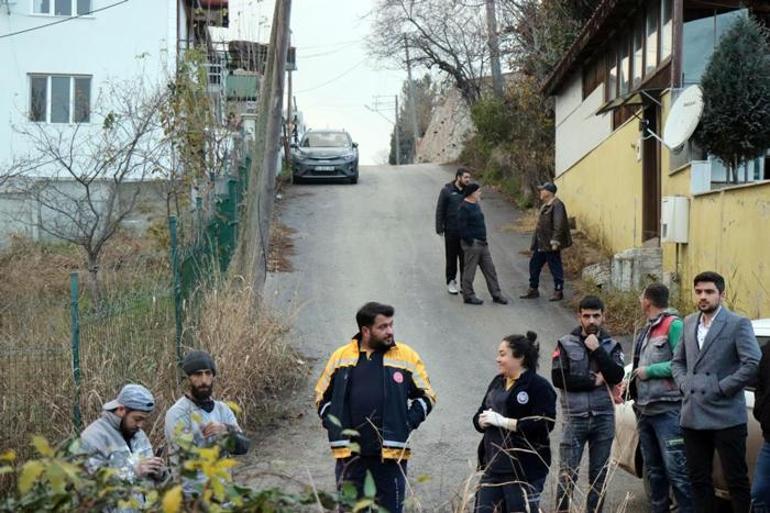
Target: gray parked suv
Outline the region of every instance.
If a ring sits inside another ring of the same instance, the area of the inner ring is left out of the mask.
[[[304,134],[298,145],[292,145],[292,173],[293,183],[297,183],[307,180],[343,179],[355,184],[358,180],[358,144],[353,142],[349,134],[343,130],[310,130]]]

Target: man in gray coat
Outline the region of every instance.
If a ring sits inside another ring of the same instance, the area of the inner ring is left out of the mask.
[[[718,453],[731,498],[733,513],[748,513],[750,509],[750,491],[746,459],[747,413],[744,389],[757,375],[760,352],[750,321],[730,311],[723,305],[725,286],[724,278],[715,272],[704,272],[694,277],[694,291],[699,311],[685,317],[683,343],[678,344],[672,363],[672,373],[683,395],[681,417],[689,475],[691,481],[696,512],[715,512],[712,466],[714,451]]]

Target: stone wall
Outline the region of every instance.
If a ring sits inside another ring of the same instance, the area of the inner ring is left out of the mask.
[[[444,97],[443,101],[437,106],[424,136],[418,143],[416,153],[416,163],[437,163],[442,164],[456,162],[462,151],[465,141],[475,132],[469,109],[459,92],[455,88],[451,88]]]

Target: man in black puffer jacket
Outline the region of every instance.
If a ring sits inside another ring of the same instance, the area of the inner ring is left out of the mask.
[[[461,274],[464,264],[464,258],[460,240],[457,218],[458,209],[463,200],[463,189],[470,183],[471,177],[470,171],[461,167],[456,172],[454,181],[446,184],[441,190],[438,198],[436,212],[436,234],[444,236],[445,246],[446,268],[445,272],[447,288],[449,293],[455,295],[459,292],[456,278],[459,259],[459,267]]]

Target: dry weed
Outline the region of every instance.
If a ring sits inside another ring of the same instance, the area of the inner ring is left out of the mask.
[[[294,249],[294,243],[292,237],[296,234],[296,230],[274,219],[270,233],[270,244],[268,256],[268,270],[271,272],[289,272],[293,271],[291,257],[295,254]]]
[[[231,284],[222,284],[218,287],[207,290],[202,299],[197,323],[190,326],[191,338],[201,347],[211,351],[219,368],[218,382],[219,396],[237,402],[243,408],[245,425],[249,427],[258,427],[264,413],[272,410],[276,401],[302,381],[306,374],[306,365],[288,343],[290,323],[262,307],[256,315],[252,306],[253,296],[250,290]]]

